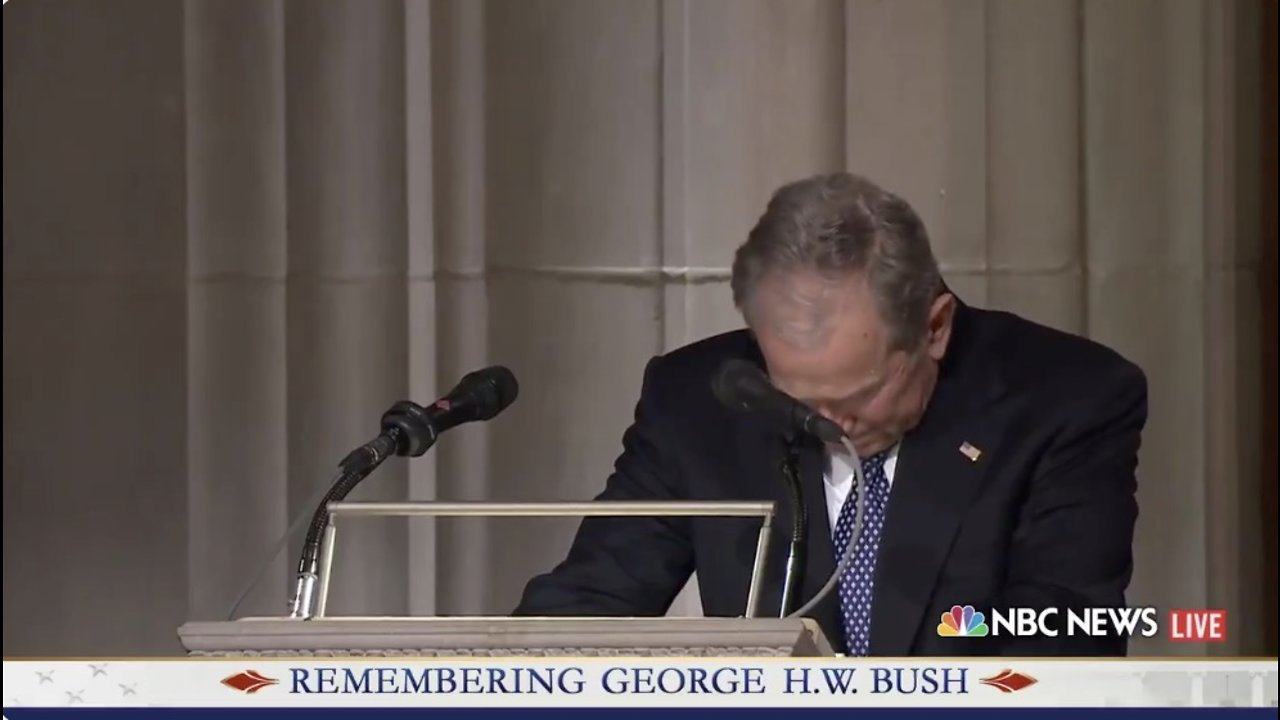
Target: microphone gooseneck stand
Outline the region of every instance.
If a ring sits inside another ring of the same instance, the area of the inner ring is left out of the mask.
[[[372,442],[356,450],[341,462],[339,477],[322,499],[314,513],[306,535],[299,563],[294,595],[291,603],[290,618],[306,619],[312,617],[315,586],[318,579],[319,550],[322,536],[329,523],[329,503],[340,502],[362,481],[388,457],[394,454],[395,443],[400,433],[399,428],[391,428]]]
[[[304,547],[303,559],[299,564],[298,580],[294,595],[290,602],[290,618],[310,617],[314,585],[317,578],[317,567],[311,562],[318,554],[318,540],[327,525],[327,507],[330,502],[340,501],[393,451],[386,449],[388,443],[397,439],[390,433],[386,433],[368,444],[356,449],[341,462],[334,476],[304,503],[303,507],[315,506]],[[308,516],[303,511],[296,515],[271,551],[264,556],[259,567],[242,589],[226,615],[228,621],[233,620],[239,608],[270,568],[275,559],[302,527]]]
[[[298,512],[291,520],[288,528],[277,540],[271,551],[263,555],[259,567],[242,589],[226,614],[226,621],[234,620],[239,609],[252,590],[256,588],[271,567],[277,557],[284,549],[290,539],[296,536],[309,516],[304,512]],[[319,486],[304,504],[303,508],[312,506],[321,501],[327,491],[342,478],[344,471],[340,469],[325,485]]]
[[[291,603],[290,618],[307,619],[312,618],[315,589],[319,574],[320,542],[330,521],[328,507],[331,503],[340,502],[362,481],[387,459],[395,454],[421,455],[436,441],[437,432],[427,419],[427,411],[414,403],[403,401],[394,405],[384,415],[381,422],[382,432],[373,440],[350,453],[340,464],[339,477],[316,508],[307,532],[298,566],[294,595]]]
[[[849,542],[842,557],[822,588],[804,605],[787,616],[793,618],[804,617],[809,613],[833,591],[855,558],[857,545],[863,528],[865,504],[866,480],[861,467],[861,460],[851,442],[846,438],[842,438],[842,443],[852,458],[856,484],[852,490],[856,502],[854,522]]]
[[[799,471],[799,453],[798,440],[794,437],[787,437],[784,456],[781,462],[781,469],[790,497],[792,509],[791,536],[785,570],[784,582],[780,608],[780,617],[787,617],[792,610],[804,581],[804,570],[807,559],[807,536],[808,520]]]
[[[798,469],[799,436],[808,436],[829,443],[841,442],[856,460],[857,453],[841,428],[812,408],[775,387],[758,364],[741,359],[730,359],[723,363],[712,378],[711,387],[713,395],[726,407],[736,411],[758,413],[782,422],[789,429],[784,436],[786,451],[781,466],[793,512],[792,531],[780,607],[782,617],[799,617],[808,613],[832,591],[845,571],[852,562],[862,527],[863,505],[861,494],[865,485],[859,462],[855,462],[855,470],[857,499],[852,540],[837,568],[816,595],[797,610],[791,611],[803,583],[808,521]]]
[[[462,423],[490,420],[510,405],[518,395],[518,383],[510,370],[502,366],[492,366],[466,374],[449,394],[426,407],[407,400],[395,403],[382,417],[378,436],[350,453],[340,462],[336,473],[327,485],[317,488],[317,493],[303,502],[303,510],[290,521],[289,526],[240,593],[227,614],[228,621],[234,619],[239,608],[273,564],[277,556],[302,527],[307,519],[306,508],[315,505],[299,562],[295,592],[290,602],[290,618],[308,619],[313,616],[313,597],[318,578],[319,551],[323,536],[330,523],[329,509],[330,503],[341,502],[362,481],[392,455],[419,457],[434,445],[440,433]]]
[[[315,588],[319,572],[319,549],[322,536],[329,523],[328,507],[330,503],[342,501],[351,491],[358,484],[370,474],[374,468],[369,468],[341,474],[339,479],[326,494],[313,514],[307,533],[299,563],[294,596],[291,603],[290,618],[306,619],[312,617]]]

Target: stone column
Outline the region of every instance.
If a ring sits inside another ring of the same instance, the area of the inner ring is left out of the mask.
[[[192,619],[221,619],[287,525],[288,430],[285,325],[286,238],[283,4],[278,0],[189,0],[185,3],[188,292],[187,296],[188,390],[189,603]],[[277,615],[285,611],[293,560],[281,554],[238,613]]]
[[[289,283],[287,309],[290,510],[319,483],[327,482],[343,453],[377,435],[381,413],[407,393],[406,190],[405,69],[404,3],[400,0],[289,0],[286,4],[286,108]],[[401,519],[349,520],[339,537],[331,612],[342,614],[404,614],[407,601],[406,558],[408,521]],[[399,500],[406,498],[406,459],[391,459],[348,498]]]

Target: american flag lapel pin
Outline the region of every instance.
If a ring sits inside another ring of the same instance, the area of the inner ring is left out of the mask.
[[[960,445],[959,450],[964,455],[972,462],[977,462],[981,455],[982,451],[967,441]]]

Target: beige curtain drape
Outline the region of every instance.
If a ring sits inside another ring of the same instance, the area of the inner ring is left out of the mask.
[[[21,0],[5,7],[4,416],[5,654],[175,653],[178,623],[220,617],[263,554],[345,451],[374,435],[382,410],[401,397],[428,401],[476,366],[504,363],[522,380],[520,400],[491,424],[455,429],[426,458],[388,461],[352,498],[572,500],[592,496],[608,474],[649,356],[739,324],[727,286],[728,260],[778,183],[843,167],[875,178],[913,201],[929,226],[947,279],[968,303],[1007,309],[1111,344],[1147,369],[1152,415],[1142,455],[1140,522],[1132,603],[1227,609],[1231,642],[1215,647],[1137,643],[1134,653],[1263,652],[1261,391],[1260,114],[1256,4],[1204,0],[240,0]],[[527,579],[563,555],[572,521],[351,522],[339,550],[333,612],[362,614],[505,613]],[[283,612],[297,542],[244,606],[249,615]],[[697,613],[695,585],[672,612]]]

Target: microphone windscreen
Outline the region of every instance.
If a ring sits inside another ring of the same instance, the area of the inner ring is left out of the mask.
[[[735,358],[725,361],[714,376],[712,382],[713,395],[725,406],[735,410],[748,411],[752,409],[754,402],[766,398],[772,386],[762,371],[755,365],[747,361]]]
[[[477,411],[477,420],[490,420],[511,405],[518,396],[519,388],[518,383],[512,371],[503,366],[492,366],[471,373],[462,383],[474,387],[479,404]]]

